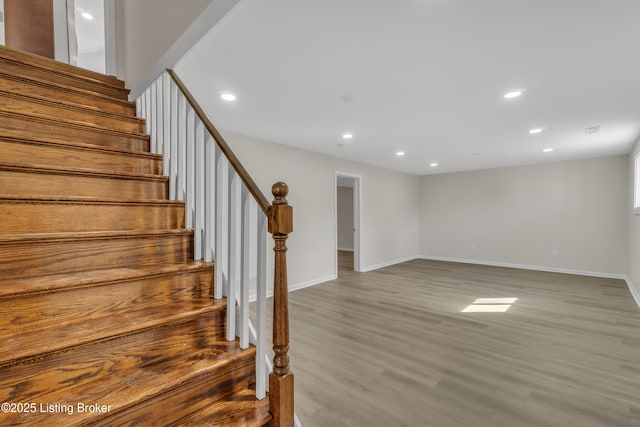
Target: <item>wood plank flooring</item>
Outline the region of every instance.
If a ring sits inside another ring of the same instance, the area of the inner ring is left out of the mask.
[[[339,279],[290,293],[291,361],[296,383],[296,411],[304,427],[353,426],[381,427],[428,426],[589,427],[640,426],[640,311],[623,281],[561,274],[423,260],[415,260],[367,273],[353,273],[349,253],[340,253]],[[518,298],[506,312],[461,312],[478,298]]]

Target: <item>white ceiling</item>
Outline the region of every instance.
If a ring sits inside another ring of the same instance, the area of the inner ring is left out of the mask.
[[[270,141],[420,175],[425,174],[498,167],[627,153],[640,130],[640,0],[243,0],[175,67],[219,128]],[[526,89],[521,97],[507,101],[502,94],[514,89]],[[219,99],[221,91],[231,91],[239,97],[233,104]],[[585,127],[602,126],[599,135],[585,135]],[[340,146],[344,132],[355,134],[347,146]],[[529,128],[544,127],[542,134],[529,135]],[[394,155],[399,149],[407,152],[402,158]],[[550,154],[541,152],[546,147],[555,148]]]

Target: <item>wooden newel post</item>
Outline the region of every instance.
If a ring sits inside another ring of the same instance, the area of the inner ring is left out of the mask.
[[[274,278],[273,334],[274,366],[269,378],[269,406],[273,418],[269,426],[276,427],[294,427],[294,385],[293,374],[289,369],[289,355],[288,284],[287,280],[286,243],[288,236],[293,230],[292,207],[288,205],[286,198],[288,191],[287,185],[282,182],[277,182],[271,187],[274,200],[268,211],[268,226],[275,242],[274,249],[275,255]]]

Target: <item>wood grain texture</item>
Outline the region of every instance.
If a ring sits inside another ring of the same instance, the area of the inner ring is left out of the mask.
[[[3,15],[5,43],[8,46],[52,59],[55,57],[53,4],[53,0],[4,0],[4,17]]]
[[[80,233],[37,233],[25,235],[0,235],[0,269],[4,279],[20,278],[27,274],[34,277],[113,268],[160,266],[175,263],[189,263],[193,258],[193,230],[146,230],[138,231],[86,232]]]
[[[213,403],[232,399],[235,394],[246,389],[255,376],[255,347],[251,347],[237,354],[227,350],[228,354],[223,356],[227,362],[214,370],[210,365],[200,371],[198,377],[193,381],[168,393],[159,396],[151,401],[142,402],[137,405],[108,418],[104,418],[94,425],[99,426],[132,426],[147,425],[151,426],[160,425],[166,426],[173,425],[179,425],[181,420]],[[229,347],[231,343],[222,341],[221,346]],[[225,424],[230,427],[235,424]]]
[[[49,76],[49,73],[58,73],[66,76],[71,79],[84,80],[94,83],[101,83],[106,85],[124,89],[124,81],[120,80],[113,76],[109,76],[93,71],[50,59],[44,57],[5,46],[0,46],[0,58],[17,63],[30,66],[41,71],[41,76]],[[12,0],[16,2],[22,0]]]
[[[195,261],[187,264],[171,264],[159,266],[141,267],[126,267],[67,273],[58,275],[38,276],[33,277],[29,276],[8,279],[0,278],[0,301],[18,297],[30,297],[36,294],[49,293],[73,289],[78,289],[86,287],[95,287],[106,286],[123,282],[132,282],[139,286],[146,281],[165,280],[165,276],[172,276],[179,281],[181,276],[198,275],[212,271],[213,267],[212,263],[207,263],[200,261]]]
[[[26,77],[27,78],[37,77],[45,79],[55,85],[68,86],[118,100],[127,101],[129,91],[125,89],[94,81],[88,79],[78,78],[68,74],[50,70],[44,70],[38,67],[13,61],[5,58],[0,53],[0,67],[4,72]]]
[[[116,99],[93,92],[65,85],[53,84],[47,80],[39,78],[37,75],[26,76],[7,73],[4,68],[0,72],[0,90],[12,93],[39,97],[53,101],[61,101],[73,103],[80,106],[89,107],[124,115],[135,116],[135,103],[126,100]]]
[[[1,109],[6,110],[20,111],[23,114],[29,114],[44,117],[56,117],[59,119],[67,119],[75,123],[79,123],[111,130],[124,132],[141,134],[145,132],[145,120],[134,117],[127,116],[56,100],[47,100],[42,98],[2,91],[0,91],[0,97],[2,101]]]
[[[148,201],[142,202],[86,200],[78,199],[74,200],[56,199],[12,199],[0,197],[0,233],[9,233],[24,234],[28,233],[79,232],[128,230],[163,230],[184,228],[184,218],[185,206],[183,202],[167,201]]]
[[[150,142],[148,135],[135,134],[115,131],[88,125],[78,122],[57,120],[2,110],[0,105],[0,137],[10,137],[64,143],[68,142],[90,144],[138,151],[149,152]]]
[[[0,163],[9,164],[27,167],[49,167],[56,166],[60,168],[75,168],[81,170],[97,172],[147,174],[158,175],[162,173],[162,160],[161,156],[148,153],[136,152],[113,148],[97,146],[81,143],[43,141],[0,137]]]
[[[628,427],[640,425],[638,398],[640,394],[640,311],[623,281],[553,273],[423,260],[416,260],[366,273],[354,273],[351,266],[340,264],[339,279],[291,293],[289,297],[292,331],[292,367],[296,372],[296,410],[304,427],[345,426],[395,427],[404,426],[497,427]],[[481,297],[518,297],[506,313],[462,313],[463,309]]]
[[[214,427],[232,426],[239,427],[258,427],[267,425],[271,420],[271,416],[268,406],[268,399],[257,401],[254,390],[241,390],[221,401],[202,409],[185,419],[183,419],[172,425],[178,427],[199,427],[203,426]]]
[[[89,172],[85,170],[56,167],[35,167],[17,166],[0,163],[0,197],[25,198],[63,198],[68,197],[102,199],[110,199],[126,201],[151,201],[166,200],[168,196],[168,177],[160,176],[121,173]]]
[[[165,398],[178,394],[169,404],[162,402],[152,409],[161,413],[178,415],[182,410],[188,413],[190,408],[181,408],[177,403],[183,401],[194,406],[199,394],[215,399],[214,394],[228,392],[214,385],[237,382],[245,385],[252,370],[255,348],[239,350],[237,343],[219,339],[224,330],[224,318],[218,309],[209,314],[188,318],[179,322],[171,322],[159,327],[105,341],[70,352],[60,353],[29,363],[11,366],[0,371],[0,392],[4,400],[24,399],[75,404],[77,402],[99,402],[111,406],[105,425],[130,425],[119,416],[122,410],[124,420],[136,418],[136,410],[143,415],[151,397]],[[1,425],[44,424],[54,426],[84,425],[97,423],[105,414],[76,413],[71,414],[0,414]],[[191,399],[181,398],[180,393],[192,389]]]

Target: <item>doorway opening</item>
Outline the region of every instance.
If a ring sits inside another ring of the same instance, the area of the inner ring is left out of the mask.
[[[337,277],[344,273],[361,271],[361,246],[360,242],[361,238],[361,176],[340,172],[336,172],[335,187],[335,233],[336,259],[335,264]]]

